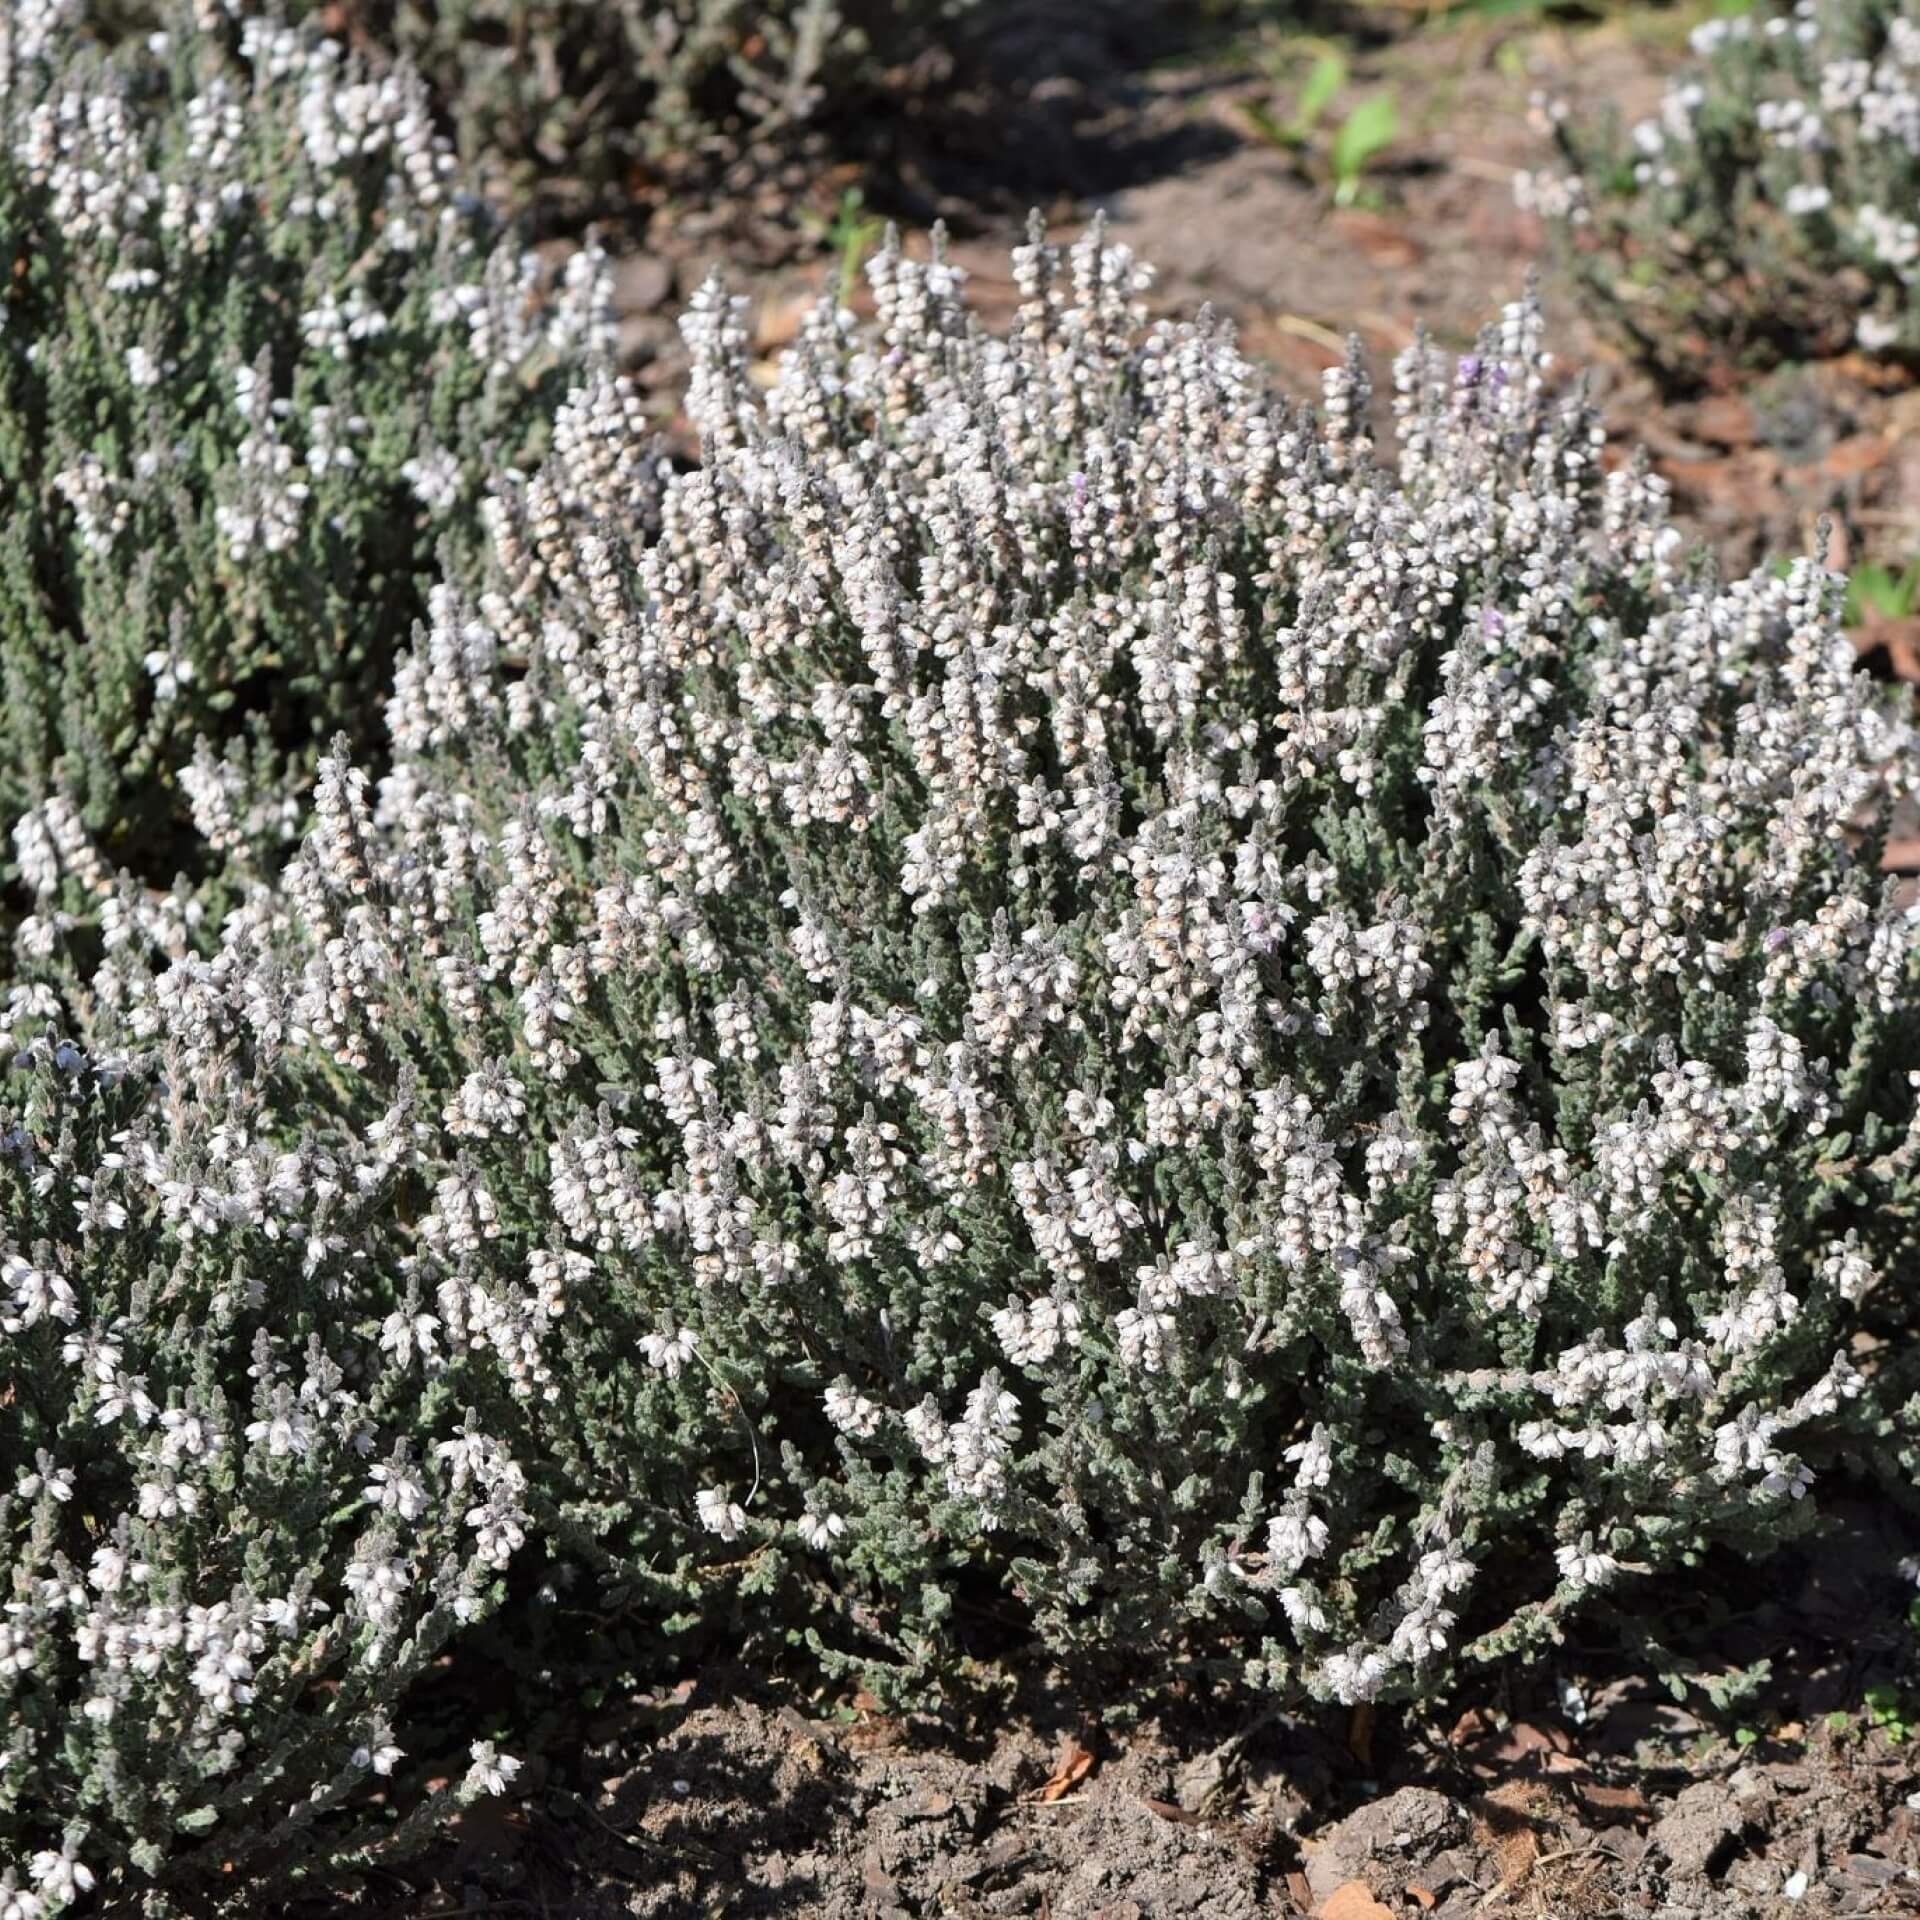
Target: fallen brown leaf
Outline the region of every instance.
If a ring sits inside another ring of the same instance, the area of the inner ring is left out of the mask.
[[[1755,447],[1720,458],[1704,460],[1659,460],[1655,465],[1684,496],[1746,519],[1763,517],[1776,509],[1779,497],[1780,458],[1770,449]]]
[[[1704,399],[1693,409],[1692,430],[1697,437],[1732,448],[1744,448],[1756,443],[1758,434],[1751,408],[1746,400],[1737,394],[1717,394]]]
[[[1069,1735],[1063,1745],[1054,1773],[1037,1791],[1035,1798],[1042,1803],[1052,1803],[1064,1797],[1091,1772],[1096,1763],[1096,1754],[1076,1735]]]
[[[1142,1802],[1148,1809],[1161,1818],[1180,1824],[1193,1825],[1203,1824],[1204,1815],[1165,1800],[1142,1795]]]
[[[1868,433],[1854,435],[1837,442],[1827,453],[1822,464],[1827,472],[1836,477],[1852,477],[1868,472],[1884,463],[1892,453],[1892,443],[1881,434]]]
[[[1377,264],[1392,267],[1411,267],[1422,258],[1424,249],[1403,223],[1382,214],[1350,208],[1336,211],[1328,217],[1328,227]]]
[[[1893,673],[1902,680],[1920,683],[1920,615],[1891,616],[1869,611],[1867,617],[1852,635],[1856,653],[1864,657],[1885,646]]]
[[[1593,1782],[1584,1782],[1575,1787],[1576,1796],[1587,1816],[1598,1824],[1615,1824],[1633,1821],[1651,1813],[1650,1805],[1637,1788],[1630,1786],[1608,1786]]]
[[[1357,1880],[1347,1882],[1335,1890],[1318,1910],[1318,1920],[1395,1920],[1391,1910],[1379,1902],[1365,1883]]]
[[[798,334],[820,297],[817,291],[810,289],[767,303],[756,317],[753,345],[762,356],[767,355],[789,344]]]
[[[1301,1915],[1311,1915],[1313,1902],[1310,1884],[1304,1874],[1296,1869],[1286,1873],[1285,1879],[1288,1892],[1295,1911]]]
[[[1478,1757],[1498,1761],[1518,1761],[1534,1755],[1568,1755],[1572,1749],[1571,1740],[1563,1730],[1555,1726],[1543,1726],[1515,1720],[1499,1737],[1488,1744]]]
[[[1476,1805],[1496,1830],[1507,1830],[1518,1820],[1533,1820],[1552,1804],[1547,1788],[1537,1781],[1516,1779],[1499,1786],[1482,1797]]]
[[[1437,1903],[1437,1896],[1433,1891],[1422,1885],[1409,1883],[1405,1891],[1424,1909],[1431,1910]]]
[[[1542,1850],[1538,1837],[1530,1828],[1522,1828],[1499,1836],[1496,1847],[1502,1884],[1510,1889],[1524,1880],[1541,1858]]]

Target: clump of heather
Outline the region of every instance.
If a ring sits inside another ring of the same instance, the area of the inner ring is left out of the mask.
[[[371,709],[413,627],[442,542],[466,546],[483,477],[537,451],[543,426],[603,335],[600,257],[583,251],[548,299],[531,257],[506,244],[457,183],[419,82],[403,69],[376,75],[330,40],[221,5],[163,7],[166,31],[103,51],[89,0],[26,0],[0,17],[0,226],[10,238],[0,297],[0,656],[0,812],[7,824],[57,790],[112,859],[164,887],[184,857],[264,860],[299,833],[298,799],[329,730]]]
[[[1023,303],[1004,338],[980,326],[951,263],[880,253],[871,323],[822,307],[763,390],[749,375],[741,303],[709,284],[686,318],[701,466],[666,472],[618,380],[591,380],[560,410],[546,466],[491,492],[486,568],[445,580],[388,700],[389,771],[325,757],[302,852],[215,934],[114,880],[72,820],[43,808],[37,885],[97,895],[107,956],[20,1012],[45,1100],[110,1102],[97,1126],[39,1120],[21,1262],[71,1285],[42,1428],[10,1469],[145,1484],[161,1407],[214,1404],[225,1449],[168,1463],[228,1524],[138,1519],[204,1607],[232,1576],[192,1571],[279,1510],[236,1472],[270,1470],[273,1405],[354,1400],[297,1472],[342,1475],[311,1589],[348,1623],[362,1529],[403,1562],[400,1605],[454,1606],[410,1553],[491,1565],[522,1533],[669,1625],[737,1606],[899,1682],[953,1657],[961,1598],[997,1584],[1056,1650],[1151,1649],[1289,1696],[1357,1703],[1423,1695],[1464,1664],[1538,1646],[1598,1592],[1806,1527],[1833,1475],[1915,1475],[1913,1218],[1920,996],[1913,920],[1877,873],[1885,806],[1911,777],[1913,728],[1851,664],[1835,576],[1813,561],[1725,585],[1685,550],[1643,465],[1607,470],[1592,409],[1549,385],[1537,311],[1521,303],[1457,362],[1419,344],[1396,365],[1397,464],[1378,458],[1359,358],[1332,373],[1318,420],[1273,397],[1217,319],[1148,324],[1141,267],[1094,231],[1063,255],[1036,233],[1013,259]],[[95,1684],[51,1549],[29,1683],[49,1721]],[[97,1424],[86,1342],[119,1339],[156,1415]],[[92,1774],[8,1811],[16,1856],[58,1852]],[[84,1568],[134,1491],[47,1509],[71,1566]],[[140,1349],[179,1286],[226,1291],[196,1344]],[[395,1474],[431,1521],[382,1533]],[[73,1841],[98,1872],[123,1828]]]
[[[370,1129],[349,1162],[315,1132],[274,1134],[261,1086],[276,1052],[253,1034],[244,1060],[223,1043],[219,988],[181,972],[156,986],[163,1021],[142,1013],[121,1029],[131,1049],[96,1054],[47,1035],[48,996],[16,986],[0,1024],[0,1381],[0,1532],[5,1564],[0,1630],[0,1908],[18,1920],[42,1920],[95,1890],[119,1912],[205,1914],[270,1871],[283,1878],[397,1853],[518,1765],[480,1742],[465,1778],[409,1805],[397,1798],[407,1761],[394,1729],[409,1687],[455,1630],[489,1612],[524,1523],[520,1470],[504,1447],[446,1402],[420,1396],[415,1359],[435,1323],[392,1306],[365,1260],[388,1233],[416,1125],[404,1102]]]
[[[424,7],[407,0],[378,0],[355,10],[360,28],[419,67],[457,135],[463,160],[517,194],[617,196],[631,193],[635,175],[687,184],[731,166],[762,163],[819,121],[879,109],[890,90],[889,75],[914,60],[948,51],[951,34],[983,0],[530,0],[446,0]]]
[[[1796,359],[1857,344],[1871,352],[1920,353],[1920,224],[1920,26],[1903,0],[1800,0],[1701,25],[1692,33],[1693,61],[1670,82],[1658,114],[1623,133],[1617,122],[1558,105],[1551,110],[1562,169],[1521,176],[1521,198],[1541,211],[1601,309],[1652,361],[1674,370],[1695,372],[1716,349]]]

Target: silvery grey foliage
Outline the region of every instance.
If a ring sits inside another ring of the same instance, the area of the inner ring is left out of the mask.
[[[1624,131],[1591,100],[1554,103],[1549,110],[1561,164],[1520,177],[1520,198],[1540,210],[1602,309],[1654,360],[1695,372],[1717,348],[1797,357],[1856,344],[1871,353],[1920,353],[1920,224],[1920,22],[1909,0],[1800,0],[1701,23],[1691,35],[1693,58],[1667,85],[1658,113]]]
[[[400,1819],[368,1802],[404,1758],[393,1724],[408,1689],[456,1629],[489,1613],[524,1522],[520,1469],[499,1441],[420,1388],[409,1342],[430,1338],[425,1320],[373,1311],[386,1288],[364,1270],[369,1248],[385,1237],[414,1141],[404,1108],[368,1130],[349,1163],[314,1139],[270,1135],[259,1079],[218,1042],[217,994],[179,979],[156,989],[173,1014],[126,1024],[133,1052],[95,1055],[43,1033],[52,1003],[44,991],[15,986],[0,1024],[0,1310],[0,1536],[6,1544],[0,1663],[0,1912],[40,1920],[96,1886],[106,1898],[144,1894],[147,1913],[208,1913],[261,1876],[393,1855],[518,1765],[498,1754]]]
[[[57,806],[25,823],[34,886],[91,895],[111,944],[100,965],[39,924],[51,985],[18,995],[12,1341],[40,1385],[4,1426],[20,1619],[10,1721],[55,1789],[0,1801],[18,1876],[125,1872],[139,1818],[43,1736],[98,1689],[87,1566],[121,1535],[173,1605],[256,1615],[300,1583],[357,1649],[428,1635],[524,1540],[598,1568],[628,1607],[684,1622],[746,1596],[834,1659],[904,1682],[955,1657],[955,1599],[998,1583],[1054,1649],[1149,1651],[1291,1695],[1352,1703],[1424,1694],[1461,1664],[1539,1645],[1592,1596],[1717,1542],[1758,1549],[1811,1520],[1822,1481],[1850,1469],[1914,1479],[1915,922],[1876,872],[1885,804],[1911,781],[1913,729],[1851,665],[1835,577],[1814,561],[1724,585],[1687,553],[1643,464],[1607,470],[1592,409],[1550,385],[1537,310],[1520,302],[1458,361],[1418,344],[1394,369],[1397,465],[1380,463],[1360,359],[1332,372],[1318,420],[1274,398],[1217,319],[1147,323],[1143,268],[1095,230],[1063,254],[1036,232],[1013,258],[1022,304],[1004,338],[979,325],[951,262],[878,255],[872,323],[822,307],[762,390],[749,375],[742,304],[713,282],[686,316],[701,466],[666,472],[619,380],[591,380],[559,412],[548,464],[491,492],[487,568],[446,578],[387,703],[391,771],[324,759],[303,852],[215,932],[119,883]],[[288,1724],[233,1708],[178,1720],[187,1767],[247,1780]],[[270,1578],[222,1562],[246,1524],[276,1524],[278,1473],[336,1530],[283,1536]],[[192,1702],[199,1654],[182,1629],[127,1680]],[[356,1694],[318,1750],[383,1754],[377,1695]],[[169,1408],[225,1442],[161,1457]],[[311,1451],[274,1454],[281,1414],[310,1421]],[[158,1343],[182,1300],[197,1338]]]
[[[403,69],[374,74],[334,42],[236,4],[165,5],[166,31],[102,51],[92,0],[23,0],[0,10],[0,225],[9,246],[0,291],[0,811],[9,820],[58,789],[114,858],[167,885],[199,819],[219,865],[298,839],[298,799],[328,732],[376,705],[443,542],[468,543],[484,475],[535,450],[550,412],[609,336],[601,256],[582,250],[547,299],[536,267],[461,189],[419,82]]]
[[[455,131],[463,159],[480,174],[515,190],[576,198],[631,195],[634,181],[670,178],[686,188],[732,164],[766,157],[817,121],[853,115],[886,101],[889,71],[949,47],[955,28],[982,9],[982,0],[430,0],[370,0],[355,7],[354,20],[372,39],[418,66]]]

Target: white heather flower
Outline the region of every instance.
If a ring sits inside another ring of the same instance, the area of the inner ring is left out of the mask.
[[[498,1062],[470,1074],[444,1110],[443,1119],[449,1133],[460,1137],[479,1138],[515,1134],[527,1111],[524,1089]]]
[[[47,1898],[62,1904],[70,1904],[95,1886],[95,1877],[91,1870],[68,1850],[57,1852],[43,1850],[34,1855],[29,1864],[29,1875],[37,1889]]]
[[[1025,1366],[1045,1365],[1063,1346],[1072,1350],[1081,1344],[1081,1316],[1076,1305],[1047,1294],[1023,1303],[1014,1299],[991,1316],[990,1323],[1005,1355],[1013,1364]]]
[[[464,1780],[465,1791],[472,1796],[496,1796],[504,1794],[521,1770],[522,1764],[518,1759],[497,1751],[493,1741],[474,1741],[470,1746],[471,1763]]]
[[[1330,1536],[1326,1523],[1302,1503],[1298,1508],[1278,1516],[1268,1524],[1268,1549],[1274,1572],[1289,1579],[1304,1565],[1324,1551]]]
[[[1594,1545],[1591,1533],[1584,1533],[1577,1544],[1563,1545],[1555,1549],[1555,1556],[1562,1578],[1579,1588],[1598,1588],[1607,1585],[1619,1570],[1619,1564],[1614,1557]]]
[[[883,1418],[883,1409],[869,1398],[854,1391],[848,1383],[841,1381],[828,1388],[824,1396],[824,1407],[828,1420],[841,1432],[860,1438],[871,1437],[878,1432]]]
[[[695,1504],[700,1523],[706,1530],[729,1542],[739,1538],[746,1526],[746,1514],[743,1506],[730,1501],[725,1490],[709,1488],[698,1491]]]
[[[36,1468],[32,1471],[21,1471],[16,1483],[21,1499],[32,1500],[44,1492],[56,1501],[63,1504],[70,1502],[74,1494],[75,1476],[71,1468],[53,1466],[46,1453],[42,1450],[36,1454]]]
[[[1389,1676],[1390,1668],[1386,1658],[1379,1650],[1356,1647],[1347,1651],[1329,1656],[1320,1669],[1322,1683],[1332,1698],[1340,1704],[1351,1706],[1377,1700]]]
[[[417,1477],[403,1468],[377,1465],[371,1470],[370,1482],[364,1490],[363,1497],[368,1504],[396,1513],[401,1519],[410,1522],[418,1519],[427,1511],[429,1503],[426,1489]]]
[[[1296,1468],[1294,1485],[1301,1493],[1327,1487],[1331,1478],[1332,1454],[1329,1433],[1324,1424],[1317,1424],[1308,1438],[1286,1448],[1282,1457]]]
[[[648,1365],[673,1380],[693,1358],[696,1350],[696,1337],[691,1329],[671,1326],[642,1336],[641,1349]]]
[[[836,1511],[811,1509],[802,1514],[798,1522],[798,1530],[803,1543],[813,1550],[822,1551],[846,1533],[846,1523],[843,1517]]]
[[[1170,1313],[1147,1307],[1134,1307],[1122,1310],[1115,1318],[1113,1327],[1122,1364],[1156,1374],[1162,1369],[1175,1324],[1174,1318]]]
[[[909,1409],[904,1418],[911,1438],[926,1460],[932,1464],[943,1464],[950,1456],[952,1450],[948,1426],[934,1402],[929,1398]]]

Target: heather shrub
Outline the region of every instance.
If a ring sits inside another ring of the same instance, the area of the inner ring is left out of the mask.
[[[1801,0],[1789,11],[1774,7],[1704,23],[1691,35],[1695,59],[1669,83],[1658,115],[1626,129],[1577,102],[1551,111],[1562,170],[1521,177],[1521,198],[1537,206],[1600,308],[1654,362],[1693,373],[1714,350],[1796,358],[1857,344],[1871,351],[1913,355],[1920,347],[1914,288],[1920,265],[1920,24],[1904,0]]]
[[[367,0],[350,11],[356,27],[383,47],[399,51],[425,75],[467,161],[518,192],[597,196],[627,188],[635,171],[685,182],[784,145],[819,120],[883,108],[890,70],[942,48],[982,0],[532,0]]]
[[[602,329],[599,255],[577,254],[556,297],[543,300],[535,268],[459,190],[418,81],[403,69],[374,75],[330,41],[253,16],[235,23],[220,8],[166,8],[167,32],[102,52],[85,0],[34,0],[0,17],[0,225],[10,244],[0,298],[0,814],[8,821],[58,789],[110,857],[164,886],[197,846],[186,819],[202,794],[219,795],[218,859],[264,858],[299,830],[297,802],[326,734],[376,707],[443,541],[466,547],[482,477],[537,451],[544,426]]]
[[[489,1612],[522,1523],[517,1470],[498,1443],[418,1387],[402,1322],[378,1308],[387,1286],[363,1268],[411,1147],[404,1108],[372,1131],[343,1182],[341,1162],[318,1141],[266,1134],[257,1070],[220,1052],[214,993],[185,986],[167,1037],[136,1021],[133,1053],[92,1055],[46,1035],[47,997],[15,987],[0,1032],[11,1066],[0,1079],[0,1381],[0,1536],[6,1552],[0,1635],[0,1911],[37,1920],[94,1888],[120,1912],[207,1914],[261,1880],[400,1852],[455,1806],[504,1784],[519,1764],[477,1741],[466,1777],[408,1807],[393,1796],[403,1752],[393,1728],[408,1689],[456,1627]],[[177,1037],[188,1000],[212,1022],[195,1045]]]
[[[1549,386],[1537,311],[1520,303],[1458,362],[1418,345],[1396,366],[1397,466],[1377,460],[1359,359],[1332,374],[1318,421],[1272,396],[1217,320],[1147,324],[1140,267],[1094,232],[1063,258],[1037,234],[1013,261],[1023,303],[1005,338],[980,327],[954,266],[881,252],[871,324],[822,308],[763,391],[748,375],[740,303],[709,284],[686,318],[701,466],[667,472],[620,381],[589,381],[556,417],[549,462],[491,492],[485,566],[444,580],[388,700],[389,770],[324,758],[302,852],[214,932],[117,884],[57,806],[35,815],[33,886],[97,894],[109,948],[97,966],[37,922],[53,985],[20,1005],[37,1097],[76,1115],[33,1126],[24,1268],[70,1278],[61,1349],[117,1339],[155,1406],[211,1407],[228,1444],[166,1463],[229,1527],[155,1516],[182,1592],[211,1607],[273,1501],[240,1473],[339,1474],[310,1589],[374,1647],[350,1596],[373,1583],[432,1622],[517,1542],[601,1574],[608,1602],[667,1631],[739,1609],[894,1688],[924,1683],[965,1650],[962,1603],[995,1590],[1052,1649],[1188,1663],[1285,1696],[1356,1702],[1428,1694],[1463,1664],[1537,1647],[1598,1594],[1720,1546],[1756,1551],[1809,1524],[1829,1476],[1912,1485],[1916,1016],[1914,924],[1876,872],[1886,805],[1911,779],[1912,726],[1851,663],[1835,576],[1814,562],[1724,585],[1685,550],[1643,465],[1607,471],[1592,410]],[[97,1368],[46,1359],[45,1426],[0,1425],[9,1471],[144,1487],[166,1427],[95,1418]],[[12,1709],[54,1724],[94,1683],[73,1611],[94,1601],[47,1546],[22,1565],[36,1614]],[[92,1774],[56,1754],[57,1793],[7,1804],[15,1856],[56,1855]],[[142,1493],[31,1508],[79,1569]],[[355,1411],[276,1468],[271,1390],[294,1407],[351,1392]],[[176,1309],[171,1286],[207,1304],[166,1352],[140,1341]],[[431,1520],[370,1548],[403,1498]],[[107,1726],[123,1779],[153,1764]],[[127,1828],[88,1815],[96,1863]]]

